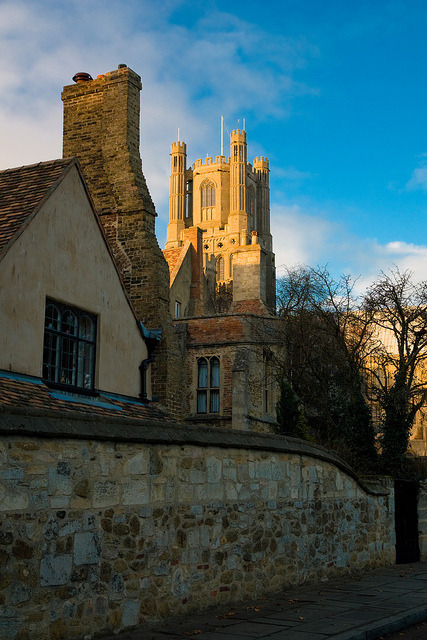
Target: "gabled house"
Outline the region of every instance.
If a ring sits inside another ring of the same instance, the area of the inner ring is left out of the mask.
[[[7,170],[0,173],[0,387],[3,391],[1,403],[40,403],[45,407],[54,408],[54,403],[90,406],[92,411],[111,409],[112,413],[145,410],[144,403],[151,398],[150,369],[152,349],[160,336],[146,330],[137,319],[122,282],[76,159],[63,159]],[[32,383],[31,392],[24,386]],[[133,403],[120,401],[133,398]]]

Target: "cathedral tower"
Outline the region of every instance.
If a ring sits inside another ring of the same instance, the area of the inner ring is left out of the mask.
[[[208,288],[213,297],[216,310],[222,312],[239,308],[274,313],[275,303],[275,271],[270,230],[269,181],[269,163],[267,158],[255,158],[253,167],[247,160],[247,140],[245,130],[234,130],[230,138],[230,156],[227,163],[224,156],[207,157],[203,163],[199,158],[188,170],[186,164],[186,145],[182,142],[173,142],[171,152],[170,221],[168,227],[166,248],[164,253],[172,271],[171,282],[175,283],[181,252],[189,241],[189,230],[197,226],[202,233],[203,266]],[[180,285],[181,306],[186,307],[190,298],[185,298]]]

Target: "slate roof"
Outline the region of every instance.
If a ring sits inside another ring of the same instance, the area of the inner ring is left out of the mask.
[[[56,160],[0,171],[0,258],[4,255],[14,241],[26,227],[42,205],[47,199],[72,166],[76,164],[76,159],[69,158]]]
[[[34,409],[46,412],[57,412],[64,416],[68,414],[80,414],[82,418],[94,417],[99,419],[113,417],[129,418],[143,420],[155,420],[171,424],[173,421],[160,406],[153,403],[141,403],[138,399],[105,392],[100,392],[99,396],[86,396],[50,388],[39,378],[12,372],[0,370],[0,423],[1,421],[1,410],[5,411],[9,408]]]

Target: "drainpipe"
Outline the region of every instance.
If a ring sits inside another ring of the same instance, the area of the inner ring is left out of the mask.
[[[161,330],[148,331],[142,323],[139,324],[148,350],[148,357],[142,361],[139,367],[141,382],[141,393],[138,395],[143,403],[148,403],[149,401],[147,394],[147,370],[149,365],[154,359],[154,352],[155,348],[161,339]]]

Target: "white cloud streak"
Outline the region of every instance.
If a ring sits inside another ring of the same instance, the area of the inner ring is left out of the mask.
[[[406,189],[410,191],[421,189],[424,191],[427,191],[427,162],[421,166],[415,168],[410,179],[406,185]]]
[[[213,3],[204,3],[199,10],[191,7],[193,24],[190,28],[173,20],[174,12],[186,5],[182,0],[167,0],[161,3],[150,0],[70,0],[66,3],[49,0],[0,0],[0,169],[60,157],[62,152],[62,107],[59,93],[77,71],[87,71],[94,76],[116,68],[119,63],[126,63],[142,76],[142,153],[144,172],[159,214],[160,236],[164,229],[168,215],[169,163],[170,143],[177,139],[177,127],[188,146],[190,164],[197,158],[219,153],[219,116],[223,115],[230,131],[237,125],[237,118],[246,116],[248,122],[287,118],[292,111],[294,97],[317,94],[317,90],[298,81],[298,72],[319,52],[303,39],[298,40],[269,35],[256,25],[229,13],[219,12]],[[375,240],[351,237],[342,225],[331,221],[327,211],[292,205],[272,207],[272,227],[278,266],[302,263],[331,265],[336,271],[364,275],[363,285],[394,264],[413,270],[419,278],[427,278],[427,247],[395,242],[383,246]],[[407,190],[427,189],[427,167],[422,159],[406,186]],[[300,182],[310,179],[310,175],[292,167],[276,168],[278,179]],[[268,147],[268,141],[250,140],[258,148]]]
[[[0,3],[0,129],[2,136],[0,147],[0,169],[60,157],[62,146],[61,137],[62,111],[59,93],[77,71],[87,71],[94,77],[125,63],[142,75],[142,154],[145,174],[159,213],[165,221],[167,214],[170,143],[176,139],[178,126],[189,149],[189,163],[198,158],[219,153],[219,116],[223,115],[230,130],[236,127],[238,116],[259,119],[285,117],[290,113],[293,97],[316,91],[295,80],[294,71],[304,66],[309,58],[318,54],[306,41],[272,37],[257,26],[229,13],[220,12],[207,2],[200,10],[191,9],[194,22],[192,28],[173,22],[174,11],[186,4],[177,0],[159,3],[152,0],[126,1],[76,0],[60,3],[49,0],[16,0]]]
[[[382,271],[386,272],[396,266],[402,271],[408,270],[413,272],[415,281],[427,280],[427,245],[418,245],[397,240],[384,244],[379,243],[376,239],[351,236],[343,225],[328,220],[324,211],[308,211],[297,205],[272,207],[272,230],[278,278],[285,273],[285,268],[303,264],[314,266],[327,265],[332,274],[337,277],[342,274],[348,274],[357,279],[356,292],[362,294],[366,289],[379,275]]]

